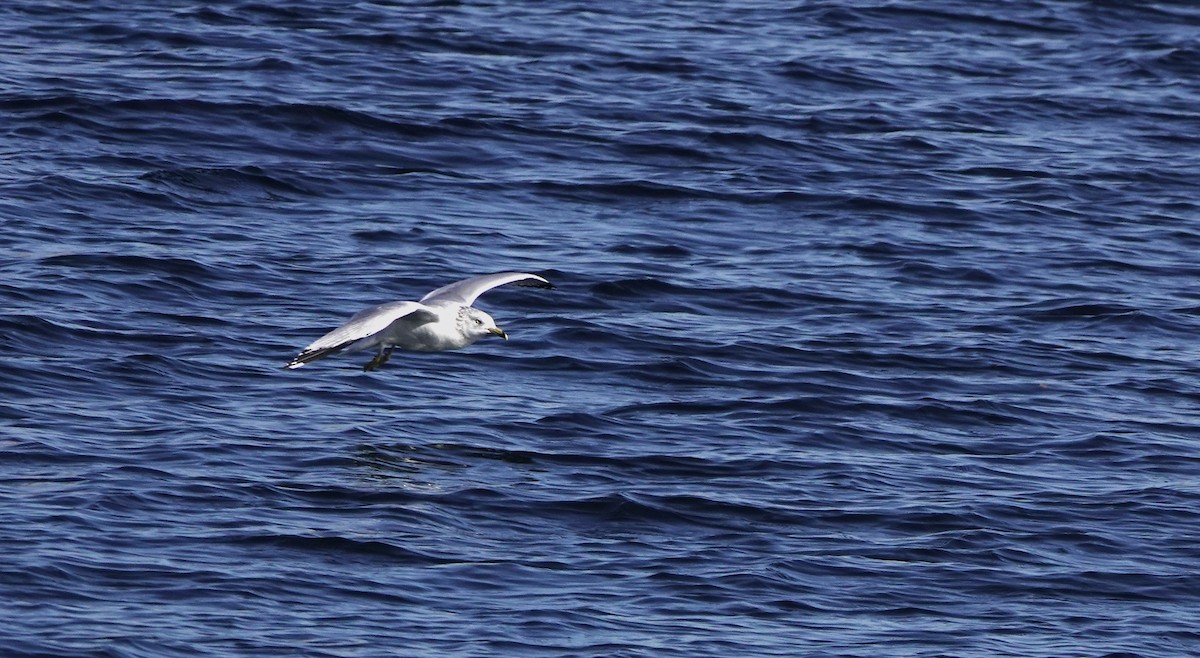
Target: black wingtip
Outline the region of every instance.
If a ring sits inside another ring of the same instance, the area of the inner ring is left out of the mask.
[[[283,366],[282,365],[282,369],[287,370],[291,370],[296,369],[305,365],[310,361],[308,360],[303,360],[299,357],[293,359]]]
[[[338,352],[345,348],[345,344],[337,346],[308,351],[303,351],[282,368],[286,369],[295,369],[313,361]]]
[[[526,279],[516,283],[517,287],[525,287],[543,289],[556,289],[556,286],[548,281],[544,281],[535,279]]]

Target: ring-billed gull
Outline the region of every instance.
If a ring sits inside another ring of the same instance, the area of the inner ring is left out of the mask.
[[[298,368],[312,361],[340,352],[350,353],[378,346],[376,355],[363,369],[374,370],[386,363],[394,348],[421,351],[441,351],[465,347],[488,335],[497,335],[507,340],[507,334],[497,326],[490,315],[471,306],[480,295],[493,288],[511,283],[532,287],[553,288],[552,284],[540,275],[518,272],[504,272],[473,277],[435,289],[417,301],[399,301],[382,304],[359,312],[343,325],[331,331],[305,348],[284,367],[291,369]]]

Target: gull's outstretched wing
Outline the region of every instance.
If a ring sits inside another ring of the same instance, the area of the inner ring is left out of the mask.
[[[518,272],[503,272],[474,277],[447,285],[430,292],[421,299],[420,303],[430,305],[459,304],[469,307],[483,293],[493,288],[511,283],[520,283],[525,286],[543,288],[553,288],[552,284],[544,278],[534,274]]]
[[[348,349],[356,351],[379,343],[380,335],[384,332],[395,322],[403,318],[415,325],[419,325],[438,320],[437,314],[420,303],[409,301],[401,301],[382,304],[362,311],[354,315],[349,321],[318,339],[301,351],[286,367],[292,369],[300,367],[309,362]]]

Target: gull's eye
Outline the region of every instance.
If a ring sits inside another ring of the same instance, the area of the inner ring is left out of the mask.
[[[476,326],[477,325],[481,325],[483,324],[482,320],[478,319],[475,319]]]

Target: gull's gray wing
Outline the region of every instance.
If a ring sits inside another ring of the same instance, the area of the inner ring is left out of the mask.
[[[436,312],[417,302],[401,301],[382,304],[362,311],[354,315],[349,321],[318,339],[302,350],[286,367],[291,368],[298,368],[311,361],[348,349],[356,351],[379,343],[380,336],[396,321],[404,318],[414,325],[419,325],[438,320]]]
[[[553,288],[552,284],[544,278],[535,274],[518,272],[504,272],[473,277],[447,285],[430,292],[421,299],[420,303],[430,305],[437,305],[460,304],[469,307],[483,293],[493,288],[511,283],[525,282],[521,285],[542,288]]]

